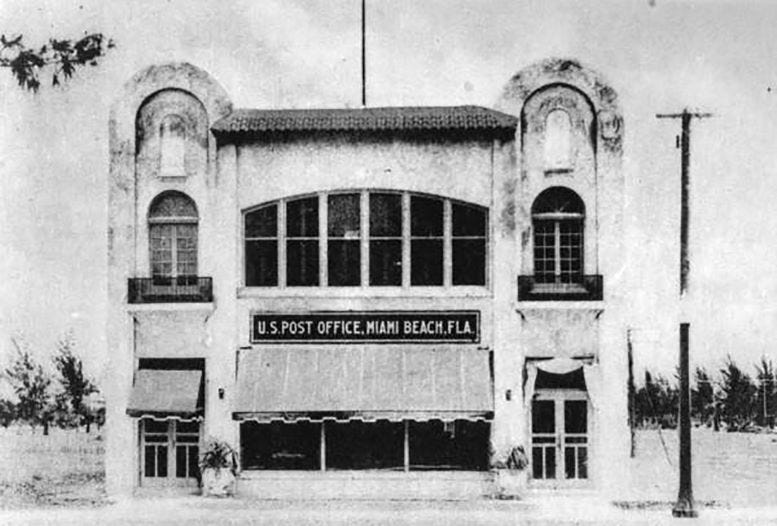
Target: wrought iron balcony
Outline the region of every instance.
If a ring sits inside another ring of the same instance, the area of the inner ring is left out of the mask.
[[[205,303],[213,301],[212,277],[187,276],[169,277],[156,276],[151,278],[128,278],[128,302],[132,304],[153,303],[178,303],[201,302]]]
[[[566,277],[562,280],[549,279],[543,276],[520,275],[518,279],[518,301],[599,301],[603,299],[603,280],[601,275],[582,275]]]

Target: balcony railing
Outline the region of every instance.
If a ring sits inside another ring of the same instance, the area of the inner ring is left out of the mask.
[[[603,280],[601,275],[583,275],[571,277],[564,282],[557,282],[551,281],[546,278],[540,279],[535,276],[520,275],[518,279],[518,301],[600,301],[603,297]]]
[[[208,277],[188,276],[172,277],[132,278],[128,279],[128,302],[132,304],[153,303],[164,303],[213,302],[212,278]]]

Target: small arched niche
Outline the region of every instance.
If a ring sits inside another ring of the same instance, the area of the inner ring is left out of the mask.
[[[160,177],[186,177],[185,165],[186,147],[186,126],[182,116],[175,114],[171,114],[165,116],[162,120],[159,133],[160,166],[159,173]]]
[[[571,119],[567,111],[559,108],[550,111],[547,115],[545,120],[544,151],[545,171],[568,171],[572,169],[572,141],[571,137],[572,129]]]

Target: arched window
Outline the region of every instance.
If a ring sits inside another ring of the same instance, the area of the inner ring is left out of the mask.
[[[244,214],[245,282],[247,287],[266,286],[376,286],[486,286],[488,213],[485,207],[435,196],[396,191],[351,190],[285,199],[249,210]]]
[[[185,122],[179,115],[173,114],[165,116],[162,120],[160,126],[160,175],[163,177],[182,177],[186,175],[185,166],[186,132]]]
[[[149,209],[148,219],[149,227],[149,248],[152,278],[159,284],[176,280],[178,284],[187,284],[191,281],[196,281],[197,272],[197,246],[198,214],[194,202],[182,192],[170,191],[161,194],[154,199]]]
[[[583,259],[585,207],[580,197],[570,189],[562,187],[552,187],[545,190],[537,197],[532,206],[532,220],[534,236],[534,281],[539,284],[581,284],[583,277]]]
[[[553,109],[546,117],[545,125],[544,148],[545,170],[566,170],[572,168],[571,157],[571,122],[569,114],[565,111],[561,109]]]

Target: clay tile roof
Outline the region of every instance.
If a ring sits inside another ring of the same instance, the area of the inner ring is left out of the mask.
[[[332,131],[336,132],[359,131],[365,132],[388,131],[440,131],[444,130],[483,131],[514,131],[518,123],[516,117],[491,109],[475,106],[454,106],[450,107],[385,107],[350,109],[282,109],[278,110],[238,109],[215,123],[211,129],[217,134],[259,134],[263,133]]]

